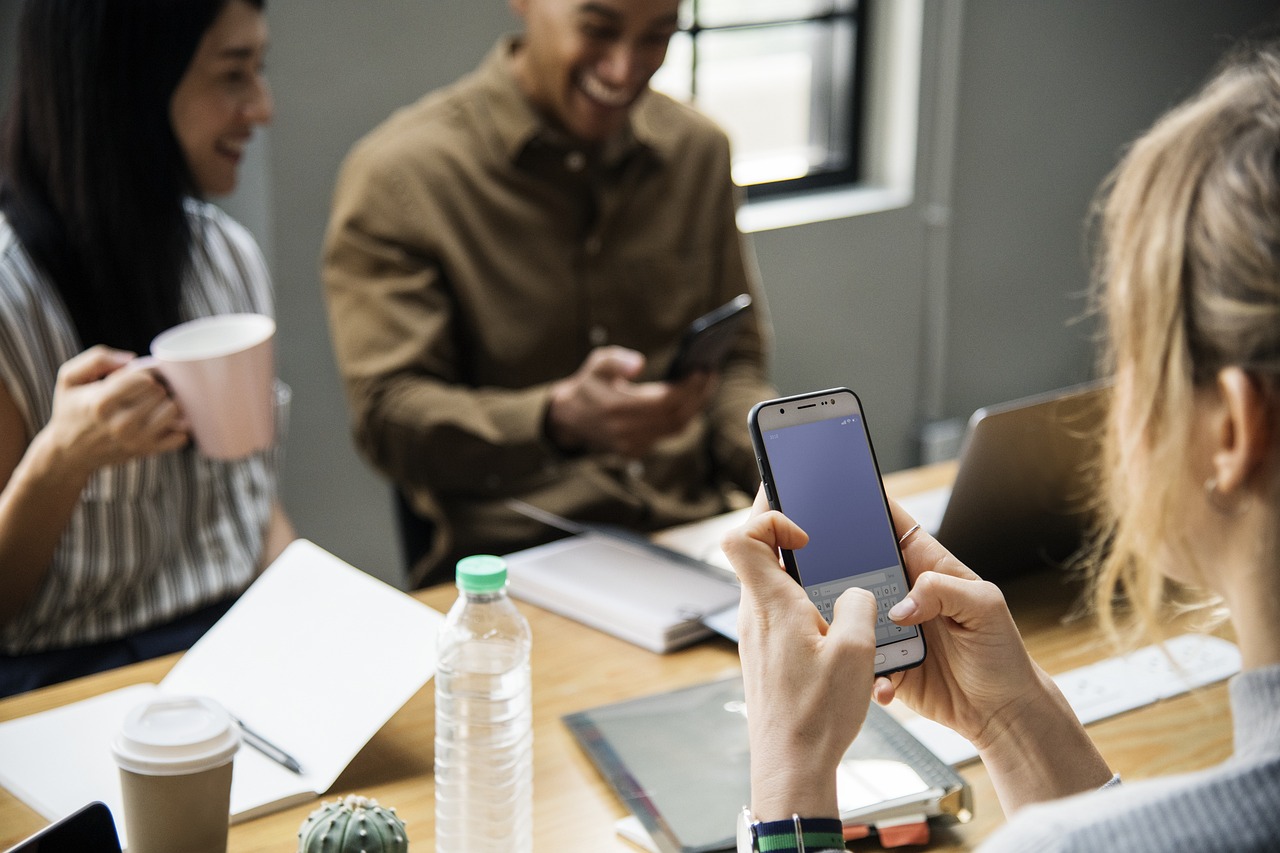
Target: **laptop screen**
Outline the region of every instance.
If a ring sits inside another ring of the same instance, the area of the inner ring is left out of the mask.
[[[1092,382],[980,409],[969,419],[956,477],[935,532],[937,539],[983,578],[995,580],[1050,566],[1064,566],[1078,553],[1097,506],[1097,469],[1108,385]]]

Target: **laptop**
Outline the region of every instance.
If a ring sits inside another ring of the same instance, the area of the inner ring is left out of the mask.
[[[948,549],[985,579],[995,581],[1038,568],[1066,565],[1080,550],[1096,507],[1100,440],[1103,429],[1107,384],[1098,380],[979,409],[970,417],[960,452],[958,470],[952,487],[903,500],[904,507]]]

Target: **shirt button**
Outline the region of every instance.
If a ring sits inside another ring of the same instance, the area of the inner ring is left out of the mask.
[[[571,172],[577,173],[582,171],[586,164],[586,157],[581,151],[572,151],[566,156],[565,163],[567,169]]]
[[[596,325],[590,328],[588,335],[589,341],[593,346],[602,346],[608,342],[608,331],[602,326]]]

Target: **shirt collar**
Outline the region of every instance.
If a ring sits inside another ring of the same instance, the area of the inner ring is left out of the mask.
[[[514,164],[534,141],[562,150],[572,150],[576,145],[572,138],[546,121],[537,111],[518,85],[510,61],[511,54],[520,41],[520,36],[507,36],[500,40],[489,53],[478,70],[486,94],[492,129],[505,156]],[[650,91],[645,93],[633,108],[621,133],[606,144],[601,157],[606,166],[616,166],[639,152],[645,152],[661,161],[666,161],[675,154],[675,143],[669,134],[663,134],[662,122],[655,120],[653,101],[662,96]]]

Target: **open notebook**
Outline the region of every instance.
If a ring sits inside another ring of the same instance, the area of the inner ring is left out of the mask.
[[[298,760],[304,772],[293,773],[244,743],[234,759],[230,820],[236,822],[313,798],[326,791],[365,744],[434,674],[436,634],[442,615],[305,540],[293,542],[213,628],[181,657],[161,683],[132,685],[59,708],[0,723],[0,783],[47,819],[58,821],[95,799],[108,804],[123,837],[127,837],[117,772],[109,745],[128,711],[157,692],[211,696],[235,716]]]

